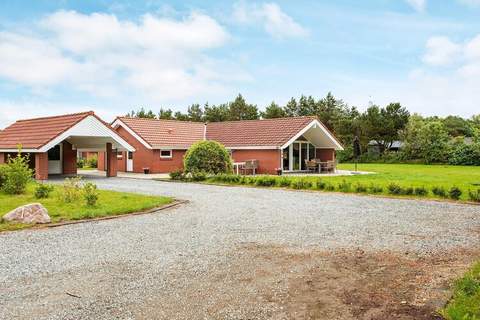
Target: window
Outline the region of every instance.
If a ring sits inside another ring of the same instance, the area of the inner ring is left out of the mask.
[[[60,161],[61,159],[60,151],[61,153],[60,145],[56,145],[56,146],[49,150],[48,151],[48,161]]]
[[[160,150],[160,158],[172,158],[172,150]]]

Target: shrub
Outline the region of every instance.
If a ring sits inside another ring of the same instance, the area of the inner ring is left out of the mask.
[[[480,144],[477,143],[469,145],[465,144],[463,141],[460,143],[455,145],[451,151],[448,157],[448,163],[452,165],[480,165]]]
[[[307,180],[302,178],[302,179],[293,180],[291,183],[291,187],[294,189],[308,189],[312,187],[312,183],[311,182]]]
[[[48,184],[44,184],[40,183],[41,184],[37,184],[35,190],[34,194],[35,198],[39,199],[48,198],[50,194],[53,190],[54,188],[53,186]]]
[[[16,157],[13,158],[9,157],[7,162],[6,169],[4,169],[5,179],[2,186],[3,191],[8,194],[21,194],[25,193],[26,187],[28,183],[32,180],[33,170],[29,168],[29,155],[23,155],[19,152]]]
[[[207,178],[207,174],[204,172],[198,171],[200,172],[192,172],[191,176],[191,180],[194,181],[205,181]]]
[[[447,192],[444,187],[438,186],[436,186],[432,188],[432,193],[437,196],[439,197],[446,198],[447,196]]]
[[[480,202],[480,189],[478,189],[474,191],[470,190],[469,191],[469,199],[472,201],[476,202]]]
[[[382,193],[383,191],[383,187],[374,185],[375,184],[371,184],[369,190],[370,188],[370,192],[377,194],[378,193]]]
[[[1,189],[3,185],[6,180],[6,178],[8,167],[5,165],[0,165],[0,189]]]
[[[282,177],[282,178],[278,180],[278,185],[281,187],[289,187],[291,185],[291,181],[290,179],[286,177]]]
[[[424,196],[428,195],[428,191],[425,187],[421,186],[423,187],[415,187],[414,192],[415,195],[420,196]]]
[[[451,199],[455,200],[459,200],[462,194],[462,190],[461,190],[457,187],[454,186],[449,190],[448,194]]]
[[[266,176],[259,176],[261,177],[257,177],[255,184],[255,185],[260,186],[270,187],[276,185],[276,180],[274,177]]]
[[[414,188],[412,187],[408,187],[404,188],[402,193],[405,195],[413,195],[414,193]]]
[[[81,178],[79,177],[74,177],[72,178],[66,178],[62,186],[61,199],[66,203],[70,203],[75,201],[79,199],[81,188],[81,184],[80,186]]]
[[[229,154],[225,147],[219,143],[214,141],[200,141],[191,146],[186,153],[184,160],[184,167],[186,172],[203,172],[208,174],[231,173],[232,169],[232,162]]]
[[[86,165],[91,168],[97,168],[98,164],[98,160],[97,156],[93,156],[89,158],[85,161],[85,163]]]
[[[176,170],[169,173],[169,176],[171,180],[183,180],[185,178],[183,170]]]
[[[325,189],[327,184],[321,179],[317,179],[315,183],[315,188],[320,190],[324,190]]]
[[[350,183],[345,180],[343,180],[338,186],[338,190],[342,192],[350,192],[351,190],[351,183]]]
[[[388,189],[388,193],[394,195],[401,195],[403,192],[403,190],[401,186],[395,183],[390,183],[387,188]]]
[[[365,186],[359,183],[357,184],[356,184],[354,188],[355,192],[359,193],[363,193],[367,192],[368,188]]]
[[[98,192],[97,187],[94,183],[88,182],[83,186],[83,195],[87,205],[88,206],[92,207],[96,205],[99,197],[99,193]]]
[[[325,186],[325,190],[328,191],[335,191],[335,185],[334,185],[330,183],[326,183]]]
[[[83,158],[79,158],[78,160],[77,158],[77,168],[83,168],[85,165],[85,160]]]

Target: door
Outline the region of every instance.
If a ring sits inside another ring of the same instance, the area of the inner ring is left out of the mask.
[[[133,152],[127,152],[126,169],[127,172],[133,172]]]
[[[49,150],[48,151],[48,170],[49,174],[61,174],[63,173],[62,158],[62,146],[63,145],[59,144]]]

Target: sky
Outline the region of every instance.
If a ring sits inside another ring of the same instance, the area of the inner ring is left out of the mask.
[[[93,110],[107,121],[141,107],[157,111],[162,107],[184,112],[191,103],[217,104],[233,100],[239,93],[263,110],[272,100],[283,105],[291,98],[304,94],[320,98],[330,92],[350,105],[363,110],[373,103],[383,106],[391,102],[399,102],[410,110],[427,116],[452,114],[469,117],[480,112],[480,0],[425,0],[249,1],[245,0],[231,1],[193,0],[187,1],[29,0],[1,0],[0,5],[0,129],[18,119]]]

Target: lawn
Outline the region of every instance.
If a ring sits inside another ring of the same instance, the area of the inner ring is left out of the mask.
[[[441,312],[444,317],[449,320],[476,320],[480,319],[480,262],[472,266],[474,267],[455,283],[453,296],[451,301],[447,305]]]
[[[61,186],[56,186],[54,190],[47,199],[36,199],[33,194],[35,186],[33,183],[28,186],[26,194],[13,196],[0,193],[0,217],[16,207],[30,203],[38,202],[46,207],[53,223],[65,221],[94,218],[124,214],[141,211],[164,205],[173,202],[172,198],[156,196],[152,196],[101,190],[99,190],[99,198],[96,206],[92,207],[88,207],[82,197],[71,203],[66,203],[61,200],[60,193]],[[32,227],[32,225],[21,224],[1,221],[0,224],[0,231],[15,230]]]
[[[296,189],[314,189],[326,191],[354,192],[358,193],[373,194],[413,198],[432,198],[443,199],[448,198],[448,191],[453,187],[459,188],[462,193],[459,200],[466,201],[480,201],[469,198],[469,191],[476,192],[480,189],[480,167],[466,166],[431,165],[409,164],[358,164],[358,170],[371,172],[375,174],[342,176],[330,176],[326,174],[321,176],[301,175],[293,176],[285,175],[281,177],[260,175],[254,177],[216,176],[208,178],[206,183],[219,183],[253,185],[267,187],[284,187]],[[354,170],[354,164],[339,164],[339,170]],[[390,184],[395,184],[401,187],[401,191],[396,193],[389,191]],[[443,189],[446,196],[436,195],[432,192],[435,187]],[[415,194],[417,189],[424,187],[426,194]]]

